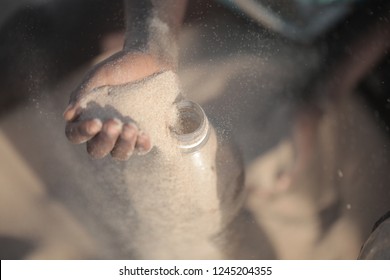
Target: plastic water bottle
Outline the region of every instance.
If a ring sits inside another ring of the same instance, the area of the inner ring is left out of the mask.
[[[134,212],[133,217],[127,221],[131,234],[126,242],[130,251],[135,252],[135,258],[160,259],[222,259],[227,257],[224,247],[228,242],[224,233],[237,215],[243,203],[243,180],[242,167],[239,159],[228,144],[218,139],[215,130],[209,122],[202,108],[196,103],[189,101],[182,101],[177,104],[179,115],[177,126],[172,129],[172,136],[175,146],[154,149],[150,154],[131,159],[124,174],[129,200],[129,212]]]
[[[242,233],[247,233],[246,226],[254,223],[245,221],[245,216],[242,209],[244,198],[243,184],[244,176],[239,154],[233,149],[229,139],[219,137],[200,106],[194,102],[183,100],[174,104],[178,115],[175,124],[167,130],[159,128],[154,124],[155,130],[160,129],[160,135],[155,134],[152,138],[155,142],[155,146],[147,155],[135,155],[126,162],[116,162],[111,159],[89,161],[83,165],[89,168],[84,175],[93,174],[94,183],[81,186],[77,198],[81,203],[85,223],[102,246],[102,258],[169,259],[213,259],[236,258],[237,254],[242,258],[257,258],[241,252]],[[138,94],[141,87],[137,85],[114,89],[101,88],[101,94],[96,91],[93,101],[94,106],[113,100],[118,91],[118,102],[110,106],[120,110],[138,111],[141,119],[144,107],[128,109],[121,100],[125,98],[125,94],[133,95]],[[162,73],[143,83],[142,87],[150,96],[150,102],[156,95],[152,90],[159,90],[166,84],[166,92],[170,91],[175,77],[169,73]],[[152,112],[151,119],[155,119],[156,113]]]

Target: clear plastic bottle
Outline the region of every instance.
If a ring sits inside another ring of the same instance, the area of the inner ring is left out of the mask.
[[[93,186],[87,185],[81,187],[81,194],[77,199],[82,201],[87,222],[104,249],[103,258],[168,259],[214,259],[235,258],[240,250],[243,233],[247,232],[246,226],[253,224],[253,220],[246,223],[242,208],[244,200],[243,181],[243,169],[239,155],[232,147],[230,140],[219,137],[200,106],[194,102],[183,100],[175,103],[178,117],[173,127],[158,127],[153,123],[154,131],[160,130],[159,134],[152,135],[156,145],[147,155],[134,155],[126,162],[116,162],[110,159],[98,161],[90,161],[96,182]],[[137,108],[128,109],[122,99],[139,94],[140,86],[150,95],[151,103],[165,85],[165,91],[178,90],[171,86],[177,77],[169,73],[163,73],[144,81],[142,85],[134,85],[111,89],[102,89],[94,95],[93,104],[108,102],[117,102],[113,106],[121,112],[125,110],[136,112]],[[137,120],[142,118],[145,107],[140,106]],[[257,258],[242,253],[238,254],[243,258]],[[150,120],[155,120],[158,113],[152,112]],[[152,103],[148,108],[152,109],[157,107]],[[146,98],[140,94],[140,101]],[[118,92],[118,101],[114,100]]]
[[[155,148],[150,154],[131,159],[128,164],[128,169],[124,174],[124,180],[128,186],[127,193],[130,200],[129,212],[134,212],[134,216],[128,220],[128,227],[131,231],[125,247],[136,253],[135,258],[168,259],[221,259],[226,258],[224,247],[227,242],[226,237],[223,232],[233,220],[242,206],[243,200],[243,170],[240,162],[229,145],[218,140],[214,128],[210,124],[202,108],[196,103],[189,101],[182,101],[177,104],[179,115],[177,126],[172,129],[172,143],[176,146]]]

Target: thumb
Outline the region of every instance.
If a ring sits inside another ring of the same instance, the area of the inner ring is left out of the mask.
[[[66,108],[63,114],[63,118],[67,121],[71,121],[75,119],[79,114],[79,101],[85,96],[92,86],[93,84],[93,78],[89,78],[87,79],[80,84],[71,94],[69,104]]]
[[[78,108],[77,104],[73,103],[70,103],[65,110],[63,114],[63,118],[68,122],[74,120],[78,115]]]

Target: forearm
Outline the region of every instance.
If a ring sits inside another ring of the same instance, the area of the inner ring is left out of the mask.
[[[161,59],[166,63],[175,67],[177,64],[177,36],[184,16],[187,0],[144,0],[140,1],[134,0],[125,0],[126,8],[126,36],[124,48],[125,51],[135,51],[146,52],[156,56]]]

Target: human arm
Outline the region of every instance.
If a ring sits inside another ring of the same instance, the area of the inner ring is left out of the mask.
[[[87,151],[94,158],[101,158],[110,153],[115,159],[125,160],[130,157],[132,150],[137,149],[142,152],[148,152],[151,148],[151,142],[148,134],[139,130],[135,123],[125,123],[119,122],[115,119],[100,119],[99,116],[87,119],[79,118],[84,113],[79,102],[94,89],[104,86],[113,86],[131,83],[160,72],[171,70],[176,71],[177,67],[177,48],[176,39],[185,11],[186,1],[178,0],[168,0],[164,1],[154,0],[133,1],[125,0],[126,22],[125,42],[122,50],[92,68],[81,83],[72,94],[69,105],[63,114],[67,123],[65,131],[68,138],[72,143],[77,144],[87,142]]]

